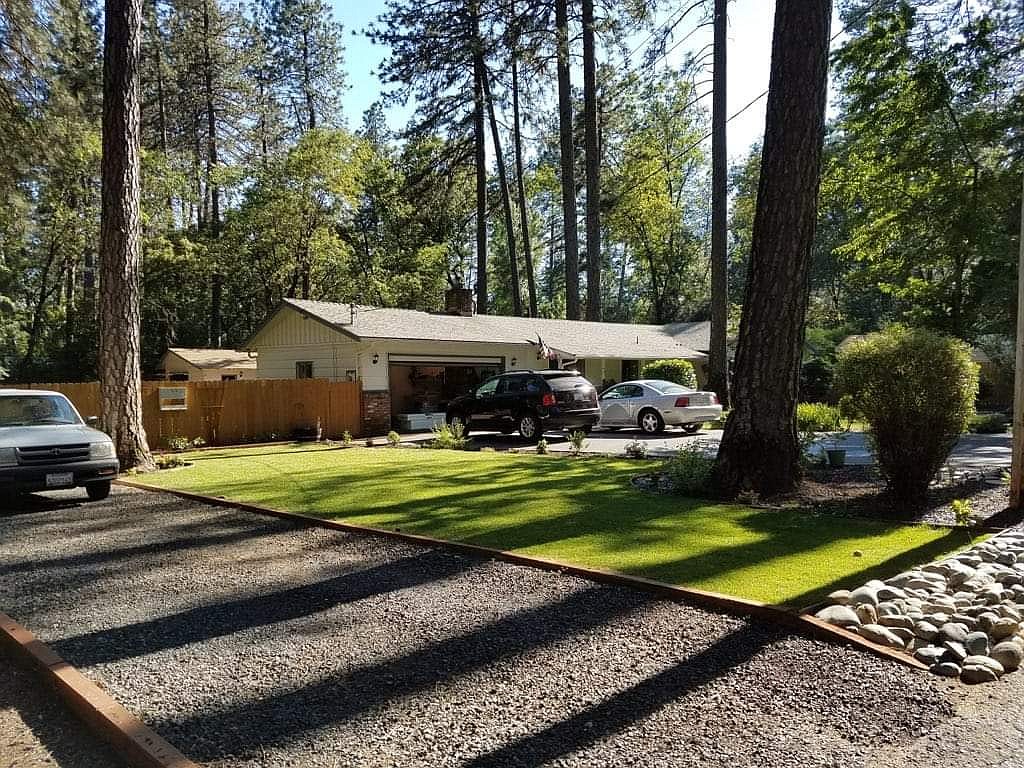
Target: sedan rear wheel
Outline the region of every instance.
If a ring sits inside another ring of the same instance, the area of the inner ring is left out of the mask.
[[[540,437],[540,426],[537,417],[531,413],[525,413],[520,415],[517,424],[517,428],[519,433],[523,439],[532,442],[538,441]]]
[[[656,434],[662,432],[664,428],[664,422],[661,416],[655,411],[650,409],[646,409],[640,413],[638,420],[638,424],[642,432],[646,434]]]

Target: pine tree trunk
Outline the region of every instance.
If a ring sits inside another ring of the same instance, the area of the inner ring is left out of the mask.
[[[506,233],[506,240],[509,257],[511,296],[514,316],[522,316],[522,301],[518,265],[518,256],[516,244],[512,211],[505,161],[502,150],[491,89],[489,73],[485,70],[483,82],[488,111],[493,146],[496,158]]]
[[[98,363],[103,427],[113,440],[123,469],[138,467],[147,469],[153,466],[142,421],[140,276],[141,268],[140,237],[140,115],[139,76],[142,0],[107,0],[105,6],[103,82],[104,86],[102,134],[100,326]]]
[[[726,131],[727,115],[726,88],[727,0],[715,0],[714,13],[713,106],[712,115],[712,160],[711,271],[711,333],[707,388],[717,394],[724,408],[729,408],[728,352],[727,345],[728,308],[727,197],[727,142]]]
[[[586,207],[585,216],[587,267],[587,297],[586,320],[601,321],[601,276],[600,171],[600,146],[599,141],[594,20],[594,0],[582,0],[584,106]]]
[[[306,103],[308,126],[310,130],[315,130],[316,126],[316,117],[310,60],[309,39],[308,41],[309,31],[305,25],[302,31],[303,86],[303,89]]]
[[[815,230],[826,102],[831,0],[777,0],[764,145],[747,284],[736,359],[733,404],[715,466],[715,483],[727,494],[749,489],[765,495],[792,489],[800,476],[800,457],[795,418],[809,284],[811,249]]]
[[[474,41],[473,65],[474,69],[474,108],[473,123],[476,179],[476,228],[477,274],[476,290],[477,302],[476,311],[481,314],[488,314],[487,258],[487,230],[486,226],[487,204],[487,182],[484,104],[484,59],[479,27],[479,7],[474,4],[472,17]]]
[[[217,122],[213,88],[214,66],[210,50],[211,24],[209,10],[209,0],[203,0],[202,8],[203,32],[205,111],[207,123],[207,150],[205,179],[211,202],[209,225],[212,238],[218,239],[220,231],[220,189],[213,177],[218,161],[218,145]],[[211,280],[211,300],[209,324],[209,339],[211,347],[220,347],[222,338],[222,292],[223,278],[219,271],[219,266],[215,264]]]
[[[537,302],[537,293],[532,251],[524,174],[519,97],[518,56],[518,42],[513,47],[511,63],[513,122],[513,136],[516,172],[518,209],[521,222],[521,229],[528,295],[528,317],[536,317],[538,313]],[[510,15],[515,19],[515,8],[513,0]]]
[[[567,319],[580,319],[579,270],[576,200],[574,169],[575,155],[573,137],[573,117],[569,54],[568,0],[555,0],[556,16],[558,100],[562,208],[563,212],[566,315]]]

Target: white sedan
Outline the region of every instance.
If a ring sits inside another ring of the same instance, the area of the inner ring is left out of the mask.
[[[601,412],[600,427],[616,428],[635,427],[647,434],[659,433],[668,425],[682,427],[684,431],[693,433],[698,431],[705,422],[717,420],[721,415],[722,408],[715,393],[706,391],[697,391],[665,380],[636,380],[615,385],[601,394],[599,400]]]

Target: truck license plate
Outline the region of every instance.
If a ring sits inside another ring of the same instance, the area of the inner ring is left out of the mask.
[[[74,484],[74,474],[70,472],[66,473],[48,473],[46,476],[46,487],[66,487]]]

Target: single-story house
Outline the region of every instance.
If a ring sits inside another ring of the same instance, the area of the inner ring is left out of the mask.
[[[167,350],[161,359],[161,370],[164,377],[172,380],[187,381],[220,381],[253,378],[257,369],[257,361],[251,352],[222,349],[188,348],[171,348]]]
[[[446,296],[446,312],[428,312],[303,300],[286,299],[245,345],[247,350],[258,352],[256,378],[321,378],[362,382],[363,432],[378,434],[392,427],[409,427],[411,414],[443,414],[447,402],[500,371],[555,367],[574,367],[599,387],[638,376],[642,361],[665,358],[682,358],[692,361],[702,382],[711,327],[707,322],[685,322],[662,325],[642,325],[473,314],[471,291],[453,288]]]

